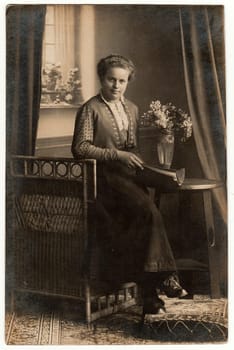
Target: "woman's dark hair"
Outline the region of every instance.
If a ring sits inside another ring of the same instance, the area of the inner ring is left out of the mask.
[[[102,80],[106,74],[109,68],[117,67],[127,69],[129,70],[129,74],[128,81],[132,80],[134,78],[135,74],[135,67],[132,61],[120,55],[112,54],[100,60],[97,66],[97,71],[100,81],[102,81]]]

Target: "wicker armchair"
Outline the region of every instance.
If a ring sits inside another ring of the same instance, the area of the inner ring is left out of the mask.
[[[78,161],[70,158],[58,158],[19,156],[13,156],[11,162],[11,172],[13,188],[12,192],[14,212],[13,228],[14,272],[14,284],[12,292],[12,305],[14,309],[14,296],[16,292],[28,292],[67,298],[74,298],[83,303],[86,321],[88,325],[93,321],[99,318],[135,304],[137,293],[136,284],[132,282],[125,284],[114,290],[101,281],[95,282],[89,276],[84,274],[82,269],[85,259],[90,235],[95,235],[95,204],[97,191],[96,180],[96,164],[95,160]]]

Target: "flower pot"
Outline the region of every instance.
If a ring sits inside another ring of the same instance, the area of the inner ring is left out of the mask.
[[[157,151],[158,158],[158,162],[161,167],[165,169],[170,169],[172,163],[174,152],[174,134],[172,133],[164,133],[160,132],[158,136]]]

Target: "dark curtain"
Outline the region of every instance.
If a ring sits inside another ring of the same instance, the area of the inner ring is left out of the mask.
[[[7,147],[8,155],[14,154],[33,155],[35,147],[36,135],[39,113],[41,82],[42,42],[43,37],[45,13],[46,9],[45,5],[13,5],[8,7],[6,15],[6,41],[7,45],[6,50],[6,60],[7,64],[6,71],[6,84],[7,88],[6,113],[7,119],[6,123],[7,141]]]
[[[35,5],[11,5],[7,8],[6,17],[6,119],[6,202],[6,308],[8,304],[10,292],[13,281],[14,269],[13,224],[13,202],[12,204],[13,185],[11,181],[9,164],[11,155],[15,154],[28,155],[34,155],[40,100],[41,80],[42,44],[46,7]]]
[[[197,151],[202,169],[205,177],[209,179],[215,179],[223,181],[223,186],[217,189],[213,190],[216,231],[216,241],[220,254],[219,262],[222,285],[222,287],[226,295],[227,267],[227,206],[226,183],[226,129],[225,106],[225,57],[224,34],[224,10],[223,6],[185,6],[179,10],[180,20],[181,41],[184,69],[184,74],[186,91],[189,108],[193,123],[193,130]]]
[[[190,6],[183,8],[180,12],[180,22],[182,49],[186,90],[189,108],[193,123],[194,137],[202,169],[205,177],[211,179],[221,180],[226,184],[226,131],[225,108],[225,78],[224,33],[224,19],[222,6]],[[214,197],[223,221],[227,223],[226,192],[224,186],[222,189],[214,190]]]

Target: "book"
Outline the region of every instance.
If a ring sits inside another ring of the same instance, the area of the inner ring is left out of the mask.
[[[144,169],[138,169],[136,174],[137,180],[138,181],[145,184],[146,186],[153,187],[162,186],[170,189],[174,188],[179,187],[183,184],[185,177],[185,168],[175,169],[165,169],[158,167],[153,167],[146,164],[143,164]]]

